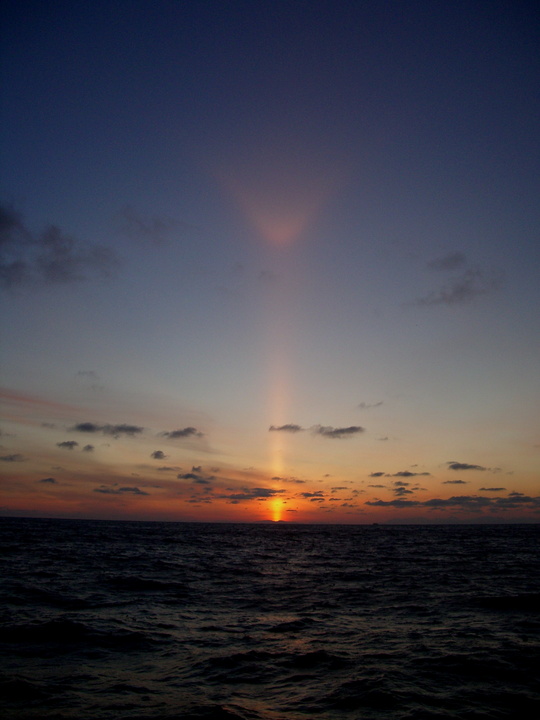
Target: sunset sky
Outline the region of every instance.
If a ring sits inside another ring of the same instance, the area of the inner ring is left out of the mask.
[[[540,15],[533,2],[438,2],[200,1],[33,2],[8,0],[2,12],[1,253],[1,515],[196,521],[395,522],[539,522],[540,511]]]

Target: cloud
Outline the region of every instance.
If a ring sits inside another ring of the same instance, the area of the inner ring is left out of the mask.
[[[128,205],[123,210],[120,215],[120,228],[121,232],[129,237],[150,242],[155,245],[161,245],[166,243],[170,238],[172,233],[177,230],[184,231],[195,228],[185,223],[180,223],[170,218],[166,218],[155,216],[143,216]]]
[[[96,244],[85,244],[66,235],[57,226],[51,225],[38,234],[32,233],[25,225],[20,214],[10,206],[0,206],[0,285],[7,288],[33,284],[37,281],[47,284],[62,284],[81,281],[93,277],[108,277],[117,269],[118,261],[114,253],[107,247]]]
[[[370,501],[366,501],[365,504],[370,506],[391,507],[401,508],[408,507],[414,507],[422,504],[418,501],[410,500],[403,500],[397,499],[395,500],[386,501],[380,500]]]
[[[316,498],[314,497],[320,498],[324,497],[324,493],[321,491],[316,491],[314,492],[305,492],[299,493],[298,497],[309,498]]]
[[[450,469],[457,471],[472,470],[482,471],[486,471],[488,468],[478,465],[453,461],[448,461],[447,463]]]
[[[370,473],[369,477],[380,477],[384,476],[384,472],[380,471],[376,471],[378,472],[374,472]]]
[[[20,462],[24,461],[24,457],[20,454],[16,453],[14,454],[10,454],[3,456],[0,457],[0,461],[7,462]]]
[[[499,492],[504,491],[507,489],[503,487],[482,487],[478,489],[481,491],[492,492]]]
[[[533,497],[527,496],[521,493],[517,493],[509,493],[509,496],[505,498],[496,498],[493,502],[495,503],[496,507],[505,510],[519,508],[525,505],[531,508],[540,508],[540,497]]]
[[[81,378],[85,381],[91,382],[89,386],[92,391],[100,391],[104,390],[104,386],[98,383],[100,378],[96,372],[91,370],[84,370],[76,372],[76,378]]]
[[[491,501],[489,498],[484,498],[476,496],[455,496],[447,499],[434,498],[424,501],[423,505],[426,507],[440,508],[449,507],[460,507],[475,510],[477,510],[490,505]]]
[[[234,504],[244,501],[249,501],[259,499],[267,499],[280,494],[284,491],[266,488],[252,488],[248,489],[246,488],[240,493],[236,493],[229,495],[223,495],[215,496],[221,499],[226,499],[230,501]]]
[[[75,441],[63,441],[55,444],[60,448],[62,448],[72,450],[79,445],[79,443]]]
[[[102,433],[117,438],[122,435],[124,435],[132,437],[143,432],[144,428],[139,426],[124,424],[113,425],[109,424],[100,425],[90,422],[81,422],[69,429],[72,431],[87,433]]]
[[[48,478],[44,478],[37,481],[35,481],[39,483],[52,484],[57,484],[57,482],[55,478],[49,477]]]
[[[274,432],[283,432],[296,433],[304,430],[302,427],[296,424],[286,424],[281,426],[276,426],[272,425],[269,427],[269,431]]]
[[[365,431],[363,427],[357,426],[353,426],[337,428],[333,428],[332,426],[324,426],[318,425],[311,428],[311,429],[314,434],[333,439],[343,439]]]
[[[165,459],[167,457],[163,451],[159,450],[156,450],[151,453],[151,457],[154,459],[159,460]]]
[[[274,476],[270,479],[277,481],[292,483],[297,484],[305,484],[306,481],[302,479],[299,479],[295,477],[288,477]]]
[[[364,432],[364,428],[357,426],[353,426],[338,428],[334,428],[330,426],[315,425],[310,428],[311,432],[315,435],[321,435],[325,437],[342,439],[358,433]],[[296,424],[287,424],[280,426],[271,425],[268,431],[275,432],[281,432],[296,433],[304,430],[305,429]]]
[[[490,293],[498,289],[500,285],[500,278],[486,278],[480,269],[469,269],[464,272],[462,276],[442,288],[416,300],[413,304],[419,306],[451,305],[466,304],[470,302],[479,296]]]
[[[468,484],[467,481],[464,481],[460,479],[456,480],[448,480],[443,482],[442,484]]]
[[[394,477],[407,477],[424,476],[428,476],[432,475],[428,472],[422,472],[418,473],[405,470],[406,471],[399,471],[389,476]]]
[[[369,403],[363,402],[359,403],[358,408],[363,410],[375,408],[380,406],[383,404],[383,400],[375,403]]]
[[[81,449],[85,452],[93,452],[95,448],[94,445],[88,444]]]
[[[124,494],[145,495],[150,494],[141,490],[137,487],[124,487],[116,488],[103,485],[98,488],[95,488],[94,491],[99,493],[108,494],[120,495]]]
[[[206,475],[206,476],[202,474],[202,466],[193,466],[190,472],[177,474],[177,478],[183,480],[191,480],[193,483],[203,485],[210,485],[215,478],[215,476],[211,475]]]
[[[428,268],[437,271],[449,271],[461,268],[465,266],[466,259],[464,254],[460,252],[453,252],[441,258],[433,260],[428,263]]]
[[[84,432],[89,433],[99,432],[102,426],[92,423],[88,422],[84,422],[76,425],[71,428],[70,427],[70,431]]]
[[[170,439],[174,439],[192,437],[203,437],[203,433],[199,431],[195,428],[190,426],[185,428],[181,429],[174,430],[169,432],[165,431],[159,434],[164,437],[166,437]]]
[[[520,493],[511,493],[505,498],[491,498],[476,496],[454,496],[450,498],[434,498],[423,501],[398,499],[389,501],[379,500],[366,501],[366,505],[377,507],[385,507],[404,508],[419,507],[430,508],[434,510],[453,509],[475,512],[481,512],[485,509],[492,511],[513,509],[526,507],[535,510],[540,508],[540,497],[534,497],[526,496]]]

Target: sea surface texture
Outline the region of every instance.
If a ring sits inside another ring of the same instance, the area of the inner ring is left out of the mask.
[[[239,525],[10,519],[0,519],[1,626],[0,705],[3,719],[230,720],[382,719],[386,720],[540,718],[540,589],[539,526],[316,526],[280,524]]]

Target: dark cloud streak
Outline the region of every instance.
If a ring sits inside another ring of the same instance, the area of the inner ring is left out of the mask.
[[[269,427],[269,431],[274,432],[284,432],[295,433],[303,431],[302,427],[296,424],[286,424],[281,426],[276,426],[272,425]]]
[[[479,471],[486,471],[488,468],[478,465],[453,461],[448,461],[447,463],[450,469],[456,471],[474,470]]]
[[[197,430],[196,428],[190,426],[184,428],[171,431],[165,431],[159,434],[163,437],[166,437],[170,439],[181,439],[191,437],[195,437],[199,438],[203,437],[203,433]]]
[[[330,426],[325,426],[317,425],[312,428],[312,432],[316,435],[321,435],[321,436],[333,439],[342,439],[347,438],[365,431],[364,427],[357,426],[353,426],[337,428]]]
[[[72,431],[86,433],[100,433],[117,438],[123,435],[133,437],[143,432],[144,428],[139,426],[124,424],[113,425],[109,424],[100,425],[90,422],[82,422],[69,429]]]

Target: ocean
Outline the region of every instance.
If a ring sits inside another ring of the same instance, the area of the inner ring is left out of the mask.
[[[390,720],[540,718],[540,525],[426,526],[324,526],[285,524],[221,524],[87,521],[5,518],[0,520],[1,625],[0,646],[0,709],[4,720],[213,720],[381,719]]]

